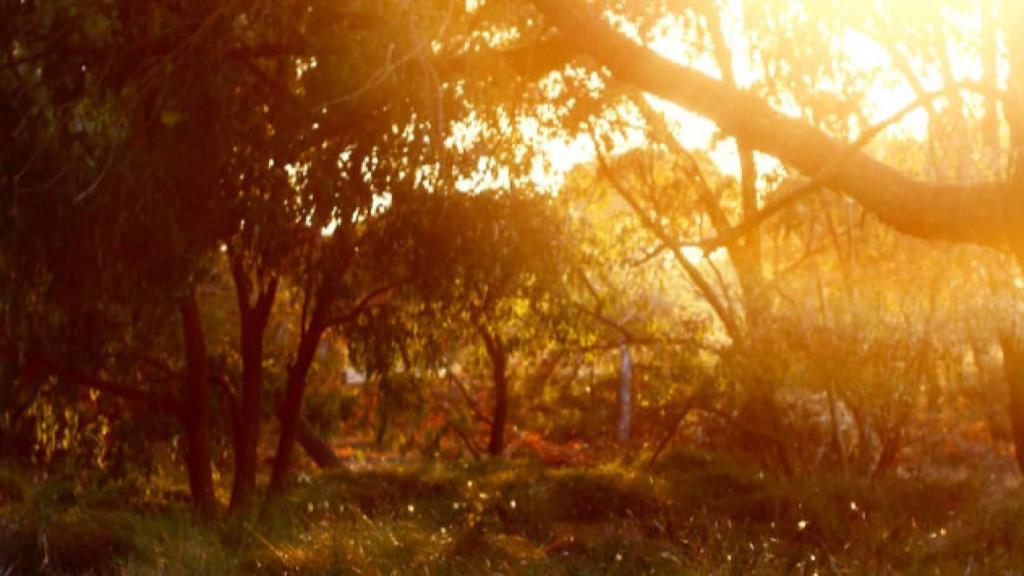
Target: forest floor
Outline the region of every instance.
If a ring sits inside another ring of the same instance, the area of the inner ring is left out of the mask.
[[[902,476],[874,480],[827,476],[784,480],[725,459],[687,452],[668,453],[654,468],[613,464],[584,468],[553,468],[522,461],[463,464],[438,463],[396,464],[303,475],[287,501],[257,522],[205,525],[195,521],[181,491],[121,484],[84,490],[58,478],[33,482],[11,470],[0,475],[0,574],[400,574],[824,574],[1024,574],[1024,494],[1011,477],[977,472]]]

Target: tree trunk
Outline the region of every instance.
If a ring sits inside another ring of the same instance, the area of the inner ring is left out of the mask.
[[[337,465],[339,461],[334,451],[329,444],[321,438],[305,419],[300,418],[298,426],[298,432],[297,441],[307,454],[319,468],[324,469],[333,467]]]
[[[747,393],[736,417],[741,426],[744,447],[749,454],[756,455],[767,465],[777,464],[785,475],[791,477],[796,475],[799,470],[799,462],[793,451],[791,441],[783,423],[774,389],[764,382],[758,382],[755,377],[748,385]]]
[[[995,86],[999,84],[998,55],[998,33],[996,13],[996,3],[992,0],[982,0],[979,5],[981,13],[981,57],[983,73],[983,82]],[[998,150],[1000,146],[1000,129],[999,106],[997,100],[990,98],[986,102],[985,112],[982,122],[982,135],[984,146],[991,150]]]
[[[764,280],[761,256],[761,231],[756,227],[746,234],[742,245],[728,246],[730,258],[734,264],[744,296],[745,312],[748,329],[753,326],[757,326],[762,312],[767,308],[763,291]],[[737,153],[740,159],[741,179],[742,219],[747,221],[753,218],[760,209],[757,192],[758,173],[753,150],[740,139],[736,139]],[[715,57],[724,83],[736,90],[740,89],[735,77],[732,51],[725,38],[720,9],[714,6],[709,6],[707,12],[710,22],[709,29],[713,42]],[[730,232],[724,209],[720,206],[716,209],[722,216],[714,220],[717,234],[722,235]]]
[[[280,412],[281,430],[268,491],[268,500],[273,500],[283,493],[290,468],[295,444],[300,435],[301,421],[301,408],[308,375],[323,333],[318,321],[315,318],[310,327],[303,332],[295,360],[289,368],[284,403]]]
[[[1006,26],[1005,31],[1010,53],[1009,91],[1017,96],[1012,105],[1003,106],[1011,134],[1011,149],[1017,151],[1013,158],[1010,177],[1016,193],[1009,199],[1008,206],[1011,216],[1024,214],[1024,152],[1024,111],[1021,99],[1024,95],[1024,37],[1020,33],[1020,26],[1024,24],[1024,9],[1017,1],[1002,4],[1007,13],[1003,15]],[[1024,473],[1024,341],[1017,324],[1003,331],[1000,337],[1004,355],[1004,369],[1009,391],[1009,410],[1018,466]],[[1013,246],[1020,274],[1024,268],[1024,238],[1018,229]]]
[[[849,474],[849,469],[847,453],[839,420],[838,407],[838,400],[835,388],[835,382],[830,378],[828,383],[827,392],[827,397],[829,405],[831,434],[834,448],[839,458],[843,474]]]
[[[383,444],[389,428],[390,405],[392,397],[392,391],[390,377],[389,368],[384,368],[378,380],[375,407],[378,417],[377,422],[377,426],[374,437],[374,444],[379,451],[383,448]]]
[[[200,315],[193,292],[180,305],[187,370],[182,416],[185,433],[185,462],[193,503],[203,517],[209,518],[215,514],[216,505],[212,475],[211,455],[209,445],[209,391],[210,375],[207,351]]]
[[[486,328],[480,327],[480,333],[492,366],[492,376],[494,388],[494,402],[488,453],[493,456],[502,456],[505,446],[505,429],[507,424],[508,412],[507,354],[499,337],[490,333]]]
[[[1006,12],[1003,16],[1010,60],[1010,70],[1008,82],[1008,91],[1015,96],[1012,101],[1004,103],[1003,110],[1010,128],[1011,138],[1010,149],[1016,151],[1011,168],[1011,185],[1013,205],[1017,210],[1010,215],[1019,217],[1024,194],[1024,154],[1020,153],[1024,145],[1024,36],[1019,32],[1024,24],[1024,6],[1019,2],[1005,2],[1001,5]],[[1015,240],[1020,243],[1020,229],[1014,227]],[[1017,253],[1020,262],[1022,253],[1018,248]],[[1020,220],[1013,219],[1014,224]]]
[[[338,260],[329,260],[321,264],[328,271],[311,294],[314,298],[313,308],[307,325],[303,326],[295,359],[289,367],[284,402],[278,412],[281,428],[278,444],[274,459],[267,497],[269,502],[283,494],[291,467],[295,444],[298,440],[319,466],[331,465],[337,461],[332,449],[317,438],[301,418],[301,410],[309,372],[324,333],[330,328],[329,314],[338,295],[339,283],[348,269],[355,252],[349,237],[336,231],[330,242],[338,250]],[[364,297],[349,315],[352,320],[375,296],[384,292],[374,291]],[[383,291],[392,289],[386,286]]]
[[[624,343],[620,345],[621,355],[621,362],[619,372],[618,403],[619,408],[618,412],[617,439],[620,444],[625,444],[629,441],[632,411],[632,402],[631,393],[633,369],[631,356],[628,346]]]
[[[262,417],[262,339],[263,331],[251,320],[247,321],[243,318],[241,333],[242,362],[243,366],[242,386],[238,425],[235,435],[235,467],[230,508],[233,514],[250,508],[254,499],[258,461],[258,447],[260,435],[260,421]]]
[[[491,431],[488,450],[492,456],[502,456],[505,446],[505,430],[507,422],[508,408],[508,401],[507,378],[505,371],[505,361],[501,360],[494,364],[493,370],[495,397]]]
[[[300,418],[298,433],[298,442],[316,465],[322,469],[333,467],[339,463],[338,459],[330,445],[320,437],[305,418]],[[226,379],[221,378],[213,380],[219,384],[225,396],[231,422],[233,434],[240,428],[240,410],[237,393]],[[282,410],[277,410],[279,419]]]
[[[240,346],[243,369],[241,399],[239,409],[239,422],[234,435],[235,465],[231,499],[229,510],[232,515],[241,514],[250,509],[255,499],[256,479],[258,468],[258,451],[262,413],[262,380],[263,338],[276,293],[277,278],[271,280],[267,287],[259,291],[255,303],[250,300],[251,283],[240,262],[233,262],[233,272],[240,315]]]
[[[1014,440],[1016,460],[1021,471],[1024,472],[1024,342],[1016,331],[1007,328],[1000,336],[1004,359],[1004,369],[1009,395],[1008,411]]]

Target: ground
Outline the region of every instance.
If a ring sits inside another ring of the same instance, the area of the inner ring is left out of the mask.
[[[657,466],[615,463],[585,468],[556,468],[528,461],[461,464],[443,463],[391,464],[303,475],[285,503],[249,521],[205,523],[195,520],[181,490],[121,483],[86,490],[58,478],[36,479],[9,469],[0,478],[0,574],[507,574],[1024,574],[1024,497],[1009,477],[973,472],[895,476],[876,479],[823,476],[786,480],[720,457],[682,451],[667,454]]]

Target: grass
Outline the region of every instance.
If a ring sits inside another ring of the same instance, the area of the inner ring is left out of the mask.
[[[551,469],[525,462],[448,465],[433,464],[318,475],[302,484],[261,523],[205,526],[194,520],[188,507],[172,497],[165,501],[126,486],[83,493],[59,479],[33,483],[9,471],[0,473],[0,573],[21,574],[487,574],[1021,574],[1024,563],[1024,496],[1015,489],[971,476],[947,480],[906,477],[872,480],[831,477],[781,479],[721,458],[677,451],[652,470],[611,465],[587,469]]]

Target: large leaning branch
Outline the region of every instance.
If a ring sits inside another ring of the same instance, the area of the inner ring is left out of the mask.
[[[611,71],[617,79],[715,121],[721,129],[756,149],[773,156],[808,175],[818,174],[833,159],[844,155],[845,144],[801,120],[784,115],[756,96],[730,86],[724,82],[676,63],[636,43],[617,31],[584,0],[532,0],[544,15],[577,49]],[[1011,186],[1006,183],[960,184],[947,185],[915,180],[862,152],[846,155],[842,164],[834,168],[822,184],[849,196],[895,229],[915,236],[1004,247],[1016,233],[1016,218],[1008,217],[1005,209]]]

